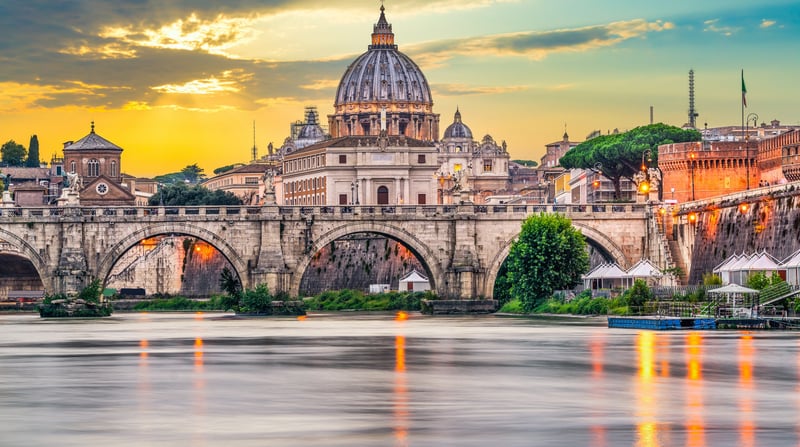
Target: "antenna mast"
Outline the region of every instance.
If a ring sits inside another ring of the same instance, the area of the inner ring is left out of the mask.
[[[694,73],[693,69],[690,69],[689,74],[689,106],[688,119],[689,117],[688,126],[696,129],[696,118],[700,115],[695,111],[694,90]]]
[[[253,138],[252,157],[252,161],[256,161],[257,157],[256,137],[255,126],[255,121],[253,121]]]

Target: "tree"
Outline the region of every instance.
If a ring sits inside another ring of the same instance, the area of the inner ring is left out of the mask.
[[[541,213],[527,218],[523,223],[519,237],[512,245],[506,261],[512,297],[521,301],[524,311],[531,311],[541,302],[550,297],[554,290],[572,288],[580,282],[581,275],[589,269],[589,259],[585,240],[582,234],[572,226],[570,220],[560,215]]]
[[[185,180],[191,183],[196,183],[204,177],[203,170],[196,164],[189,165],[182,169],[181,172],[184,176]]]
[[[657,167],[658,145],[683,142],[700,141],[702,135],[695,129],[683,129],[660,123],[635,128],[625,133],[604,135],[593,138],[582,143],[567,152],[560,160],[560,166],[570,169],[575,168],[590,169],[601,174],[613,182],[615,189],[615,200],[619,200],[621,196],[621,179],[626,178],[634,182],[634,174],[640,171],[643,157],[646,151],[650,150],[649,167]]]
[[[242,201],[232,193],[219,190],[212,191],[200,185],[188,185],[184,183],[178,183],[176,184],[163,186],[157,193],[150,197],[148,203],[152,206],[157,206],[162,204],[166,206],[191,206],[214,205],[241,205]]]
[[[28,153],[27,158],[25,164],[26,167],[40,167],[39,150],[39,144],[37,135],[33,135],[30,140]]]
[[[0,152],[2,155],[2,162],[7,165],[12,166],[22,166],[22,165],[27,153],[25,147],[17,143],[13,140],[9,140],[0,147]]]

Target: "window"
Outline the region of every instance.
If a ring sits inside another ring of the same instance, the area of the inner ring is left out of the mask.
[[[88,161],[88,167],[87,176],[92,177],[97,177],[99,174],[99,163],[97,159],[92,159]]]
[[[347,205],[348,203],[348,199],[347,194],[339,194],[339,205]]]
[[[71,161],[70,164],[70,172],[72,173],[76,173],[76,163],[75,161]]]
[[[258,177],[245,177],[245,184],[248,185],[257,185],[259,180]]]
[[[112,177],[117,177],[117,165],[115,160],[112,160],[110,164],[111,168],[110,175]]]
[[[339,156],[339,164],[346,164],[347,162],[347,156],[343,154],[342,154],[340,155]]]
[[[488,160],[484,160],[483,165],[483,171],[486,172],[492,172],[493,166],[492,160],[490,159],[486,159]]]
[[[426,194],[418,194],[418,196],[417,203],[420,205],[425,205],[426,203]]]
[[[385,186],[380,186],[377,191],[377,204],[380,205],[389,204],[389,191],[387,187]]]
[[[426,155],[424,154],[418,154],[418,163],[421,164],[425,164],[426,162]]]

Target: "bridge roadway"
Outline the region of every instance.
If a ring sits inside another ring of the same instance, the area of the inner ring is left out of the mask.
[[[441,297],[471,299],[492,297],[495,279],[512,243],[519,234],[522,221],[531,214],[558,213],[565,215],[608,260],[615,261],[625,268],[640,260],[648,250],[647,219],[653,215],[646,204],[604,204],[600,205],[468,205],[362,206],[310,207],[269,205],[256,207],[246,206],[5,208],[0,210],[0,259],[21,257],[30,261],[38,273],[47,292],[74,293],[96,277],[106,281],[114,265],[124,253],[143,240],[165,234],[187,235],[210,243],[229,260],[245,287],[267,284],[272,291],[285,291],[294,296],[298,296],[301,279],[315,253],[336,239],[355,233],[373,233],[389,237],[402,243],[414,253],[425,267],[433,289]]]

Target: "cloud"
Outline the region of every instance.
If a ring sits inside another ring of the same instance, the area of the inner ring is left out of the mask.
[[[537,61],[555,53],[566,52],[581,52],[616,45],[626,40],[639,37],[644,37],[649,33],[674,29],[674,23],[659,21],[650,22],[641,19],[572,29],[565,29],[542,32],[534,31],[455,39],[444,40],[409,46],[407,51],[422,60],[439,60],[457,55],[472,56],[526,57]]]
[[[252,74],[248,73],[244,73],[239,70],[230,70],[222,73],[219,78],[214,76],[204,79],[196,79],[180,84],[168,84],[151,87],[153,90],[165,93],[178,94],[184,94],[205,95],[228,92],[238,93],[242,88],[240,84],[252,78]]]
[[[730,36],[739,31],[741,29],[736,27],[726,26],[719,26],[719,19],[712,19],[704,21],[705,28],[704,26],[704,32],[712,32],[721,34],[725,36]]]
[[[486,86],[469,86],[462,84],[436,84],[431,86],[434,91],[439,95],[446,96],[458,96],[480,94],[499,94],[510,93],[528,90],[528,86],[521,85],[511,86],[492,87]]]
[[[337,78],[335,79],[323,79],[314,81],[313,83],[303,85],[299,86],[304,89],[311,90],[325,90],[337,88],[341,80]]]
[[[777,22],[774,20],[762,19],[762,21],[760,25],[761,28],[768,28],[774,26]]]
[[[202,51],[210,53],[231,56],[226,53],[226,49],[251,41],[259,34],[253,27],[253,18],[229,17],[221,14],[211,19],[201,19],[196,13],[192,13],[186,18],[181,18],[154,28],[129,26],[108,26],[98,33],[99,38],[117,41],[118,46],[144,47],[192,51]]]

